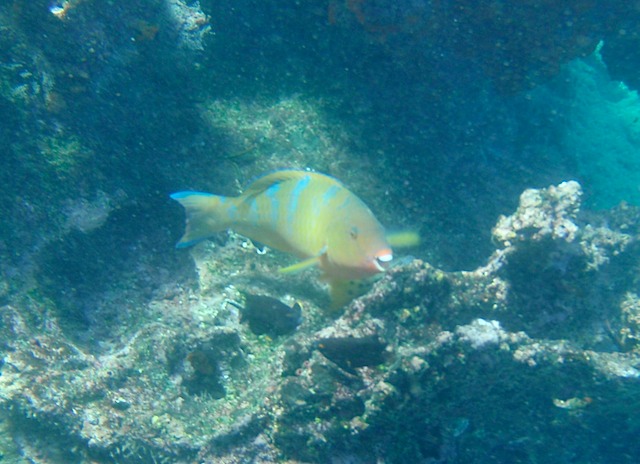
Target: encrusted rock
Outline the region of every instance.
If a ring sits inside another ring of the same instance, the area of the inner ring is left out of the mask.
[[[521,195],[519,207],[512,216],[502,216],[493,230],[493,238],[505,247],[509,247],[516,242],[530,239],[538,241],[545,237],[549,237],[555,240],[574,241],[578,230],[578,226],[575,221],[580,207],[580,199],[583,191],[576,181],[567,181],[557,186],[552,186],[547,189],[528,189]]]
[[[52,463],[63,451],[74,459],[101,462],[189,462],[218,463],[303,461],[315,462],[513,462],[514,456],[533,456],[546,462],[601,462],[608,458],[588,431],[599,430],[610,442],[634,448],[636,428],[627,406],[640,400],[639,313],[635,270],[639,259],[630,212],[607,227],[608,216],[584,218],[579,209],[580,188],[574,181],[553,188],[526,191],[516,214],[501,219],[493,232],[501,245],[485,266],[469,272],[444,272],[417,259],[390,269],[369,291],[338,315],[325,313],[302,290],[315,288],[303,277],[282,278],[268,271],[278,267],[276,256],[259,254],[233,237],[224,245],[203,245],[192,251],[199,273],[199,290],[181,288],[140,310],[145,316],[139,330],[112,349],[90,354],[66,337],[57,322],[31,300],[24,300],[20,311],[13,306],[2,307],[0,400],[15,431],[21,453],[34,457],[39,450]],[[286,302],[299,301],[305,318],[296,331],[273,336],[252,331],[234,305],[244,288],[267,287]],[[59,446],[42,446],[39,428],[58,430]],[[602,416],[608,414],[626,418],[602,427]],[[39,427],[20,427],[27,422]]]

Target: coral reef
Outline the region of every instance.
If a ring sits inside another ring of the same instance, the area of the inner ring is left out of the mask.
[[[155,0],[121,2],[16,0],[0,5],[0,98],[3,168],[0,173],[0,447],[2,462],[93,463],[388,462],[634,462],[637,445],[640,358],[640,293],[638,289],[640,210],[620,200],[637,200],[637,96],[610,78],[604,63],[620,64],[637,40],[631,2],[603,2],[521,3],[330,1],[328,10],[311,3]],[[340,314],[328,312],[328,296],[314,274],[278,275],[285,258],[233,233],[222,234],[186,253],[171,251],[183,222],[167,193],[184,187],[233,194],[255,174],[286,166],[330,172],[363,196],[389,228],[418,227],[425,239],[416,259],[406,257]],[[244,315],[238,305],[247,293],[266,297],[284,324],[275,328]],[[603,38],[602,55],[562,65],[593,50]],[[631,69],[611,68],[623,79],[635,78]],[[587,206],[617,207],[610,211],[589,211]]]
[[[629,405],[640,401],[640,372],[637,279],[639,212],[628,207],[600,215],[580,212],[581,187],[574,181],[523,193],[516,213],[500,218],[493,232],[498,248],[485,266],[469,272],[444,272],[417,259],[395,267],[336,318],[323,310],[322,292],[305,276],[278,276],[279,256],[260,250],[232,234],[225,243],[202,243],[192,251],[199,275],[198,289],[178,288],[139,309],[147,322],[116,348],[92,355],[70,340],[36,299],[2,309],[2,369],[0,395],[8,428],[19,451],[35,461],[60,462],[214,462],[218,463],[302,461],[307,462],[465,462],[600,461],[614,457],[622,463],[639,451],[633,437],[639,425]],[[303,309],[303,323],[292,335],[254,335],[234,303],[244,288],[261,288],[288,301],[298,301]],[[42,430],[55,430],[60,440],[46,443]],[[621,419],[602,427],[601,415],[616,415]],[[604,437],[620,454],[599,448]]]

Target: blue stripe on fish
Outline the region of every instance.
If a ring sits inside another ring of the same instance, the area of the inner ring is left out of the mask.
[[[310,181],[310,176],[307,175],[297,181],[292,192],[290,201],[289,206],[287,212],[287,222],[290,230],[292,229],[295,215],[296,215],[300,196],[304,190],[308,185]]]
[[[178,243],[175,247],[178,249],[190,247],[208,238],[209,237],[202,237],[204,238],[200,238],[186,242],[182,242]]]
[[[343,209],[349,207],[351,203],[351,197],[347,197],[337,208],[338,209]]]
[[[333,185],[323,194],[322,199],[322,203],[326,204],[334,198],[340,189],[337,185]]]
[[[257,198],[253,198],[250,203],[250,207],[249,211],[248,216],[249,221],[256,222],[259,220],[259,216],[258,203],[256,199]]]
[[[238,209],[236,205],[233,205],[228,208],[227,212],[229,220],[234,221],[238,218],[237,217]]]
[[[180,191],[182,192],[177,192],[170,195],[170,198],[176,200],[184,198],[195,195],[200,196],[205,196],[212,197],[217,195],[215,195],[210,193],[194,191]]]
[[[279,204],[279,200],[276,196],[280,188],[280,184],[276,183],[270,187],[266,190],[266,194],[269,199],[271,211],[271,223],[275,226],[278,222]]]
[[[272,185],[266,190],[266,194],[271,197],[272,197],[278,192],[280,188],[280,184],[278,183]]]

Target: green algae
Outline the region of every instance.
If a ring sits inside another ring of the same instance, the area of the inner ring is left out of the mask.
[[[325,164],[329,160],[341,157],[344,150],[345,134],[329,121],[323,111],[324,106],[321,101],[300,96],[294,96],[277,100],[258,100],[247,102],[240,100],[216,100],[204,106],[203,118],[210,127],[223,135],[218,155],[222,158],[244,165],[258,161],[266,169],[277,165],[279,159],[288,158],[291,167],[302,167],[312,165],[319,170],[325,169]]]
[[[92,157],[92,153],[84,147],[78,137],[71,136],[67,137],[51,136],[43,138],[39,144],[41,156],[55,175],[74,178],[81,175],[83,164]]]

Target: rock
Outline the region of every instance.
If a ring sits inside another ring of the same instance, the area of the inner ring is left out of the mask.
[[[233,254],[205,245],[193,251],[200,272],[201,292],[183,288],[172,297],[154,301],[141,328],[117,348],[92,355],[68,339],[52,318],[40,326],[33,315],[47,313],[36,301],[2,308],[0,399],[20,449],[12,450],[30,457],[42,452],[50,463],[63,451],[74,459],[185,462],[276,462],[285,459],[317,463],[351,459],[357,462],[511,462],[531,456],[546,462],[601,462],[614,456],[621,463],[640,452],[635,439],[636,420],[627,408],[640,400],[640,362],[636,266],[640,256],[636,242],[638,213],[626,207],[609,213],[585,214],[580,210],[580,187],[573,181],[552,188],[526,191],[515,214],[501,218],[494,231],[499,247],[485,266],[469,272],[444,272],[416,259],[389,270],[367,294],[352,302],[339,317],[326,315],[310,300],[304,300],[305,322],[292,334],[274,339],[252,333],[229,302],[239,297],[238,289],[227,284],[232,274],[217,274],[210,264]],[[57,430],[58,443],[74,443],[73,452],[63,445],[44,445],[39,429]],[[262,271],[258,263],[234,278],[246,285]],[[248,250],[243,257],[249,264],[265,259]],[[285,286],[279,277],[259,284],[276,288]],[[26,421],[38,427],[16,427]],[[602,449],[603,439],[614,448]]]

